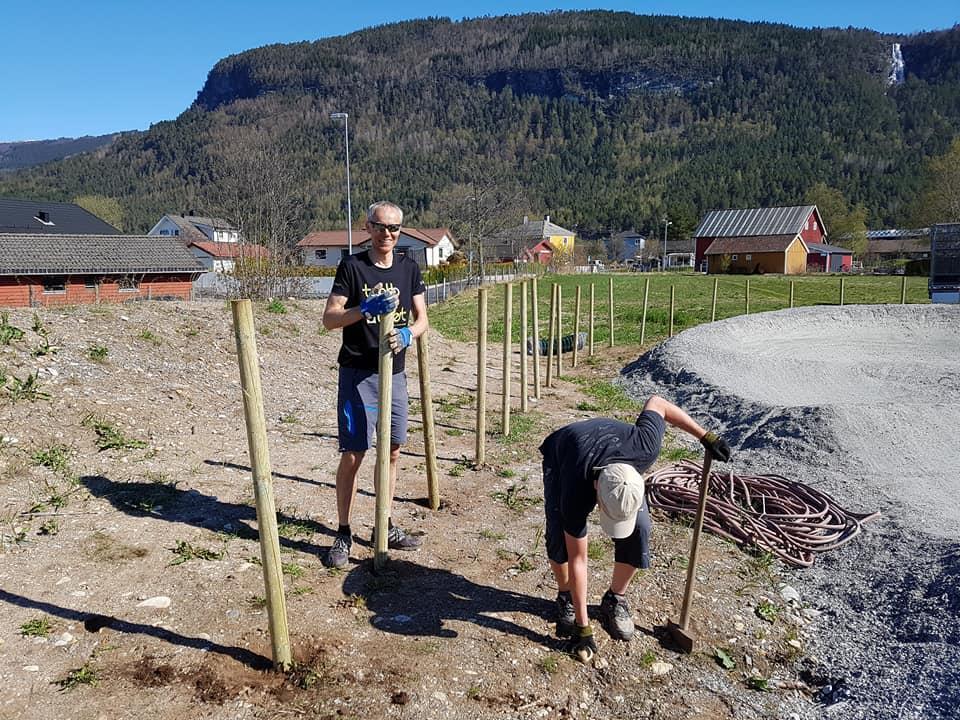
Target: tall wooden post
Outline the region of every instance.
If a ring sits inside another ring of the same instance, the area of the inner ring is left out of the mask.
[[[648,308],[649,290],[650,280],[648,276],[645,280],[644,291],[641,325],[640,345],[642,346],[645,341],[645,336],[647,313]]]
[[[901,287],[901,295],[900,304],[906,304],[907,284],[907,279],[905,274],[902,278]]]
[[[557,301],[557,337],[556,360],[556,377],[559,378],[562,376],[562,357],[563,353],[562,342],[563,338],[562,327],[562,286],[558,283],[556,287]]]
[[[841,275],[840,280],[839,305],[842,306],[844,305],[845,288],[845,278]]]
[[[510,433],[511,377],[512,333],[512,284],[508,282],[504,286],[504,317],[503,360],[503,377],[502,384],[503,390],[502,401],[502,434],[507,437]]]
[[[525,414],[528,410],[528,363],[527,356],[528,334],[528,312],[527,308],[528,298],[527,292],[528,284],[527,280],[520,283],[521,298],[520,307],[520,373],[520,410]]]
[[[750,310],[750,281],[748,277],[745,281],[745,296],[744,294],[745,302],[745,314],[749,314]]]
[[[576,289],[575,300],[574,336],[573,349],[572,365],[575,369],[578,364],[578,341],[580,324],[581,304],[581,286],[577,285]]]
[[[595,353],[594,335],[595,325],[595,285],[591,281],[590,285],[589,308],[589,324],[588,328],[589,342],[589,356],[593,357]]]
[[[718,292],[718,283],[719,279],[715,277],[714,281],[711,310],[711,322],[714,322],[716,319],[716,312]]]
[[[388,548],[389,516],[392,499],[390,495],[390,452],[391,446],[393,353],[389,344],[389,337],[394,328],[394,312],[379,316],[379,392],[378,399],[376,464],[374,476],[375,496],[374,555],[374,570],[380,570],[386,565],[388,558]]]
[[[278,533],[261,385],[251,302],[247,299],[231,301],[238,358],[247,437],[253,478],[260,549],[266,594],[268,619],[274,665],[279,669],[286,670],[293,666],[288,631]]]
[[[485,462],[486,406],[486,361],[487,339],[487,287],[480,287],[478,293],[478,330],[477,353],[476,438],[475,449],[475,463],[479,466]]]
[[[794,309],[795,303],[795,281],[791,280],[789,288],[789,307]]]
[[[552,387],[553,371],[553,358],[555,338],[555,329],[556,325],[555,321],[557,310],[557,284],[553,283],[551,289],[551,300],[549,320],[548,341],[546,359],[546,387]]]
[[[432,403],[432,392],[430,382],[430,370],[428,340],[427,333],[417,338],[417,347],[421,400],[421,414],[424,436],[424,449],[426,466],[429,502],[431,509],[435,511],[439,509],[440,503],[436,457],[436,445],[434,419]]]
[[[675,285],[670,285],[670,296],[669,319],[669,332],[668,337],[672,338],[674,333],[674,323],[675,301]]]
[[[533,353],[534,397],[539,400],[541,396],[540,342],[540,332],[538,302],[538,279],[534,276],[531,283],[531,288],[533,336]]]
[[[608,301],[609,319],[609,347],[614,348],[614,304],[613,281],[613,277],[609,277]]]

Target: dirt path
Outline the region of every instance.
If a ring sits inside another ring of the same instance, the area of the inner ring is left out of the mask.
[[[426,534],[422,551],[392,558],[390,573],[371,575],[369,539],[373,519],[372,462],[364,464],[355,521],[354,561],[346,572],[329,571],[319,562],[336,526],[333,475],[336,466],[335,373],[339,335],[319,331],[320,303],[295,302],[284,315],[255,310],[293,647],[300,669],[288,678],[272,673],[247,449],[229,310],[223,303],[153,303],[41,311],[10,311],[8,324],[26,332],[0,348],[0,366],[8,388],[0,402],[0,718],[155,718],[392,717],[761,718],[818,716],[802,674],[808,618],[779,597],[776,567],[710,537],[703,552],[696,609],[703,651],[684,657],[663,644],[665,623],[678,615],[690,530],[665,521],[656,524],[655,566],[636,579],[629,597],[640,632],[630,644],[616,643],[599,630],[600,661],[586,667],[563,655],[549,619],[555,589],[543,553],[538,443],[551,428],[599,412],[581,381],[609,381],[638,354],[635,349],[606,350],[556,382],[526,416],[514,415],[514,437],[499,438],[499,359],[493,347],[488,362],[488,464],[472,467],[476,347],[431,337],[431,360],[443,508],[434,514],[428,508],[419,422],[403,455],[394,518],[405,527]],[[613,548],[594,527],[591,602],[598,602],[608,578]],[[764,599],[781,607],[780,619],[768,623],[753,612]],[[722,646],[736,667],[725,670],[713,653]],[[418,397],[414,358],[410,395]]]

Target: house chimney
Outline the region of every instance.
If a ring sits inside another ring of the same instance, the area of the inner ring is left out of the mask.
[[[528,224],[529,222],[528,216],[526,215],[524,215],[523,222],[524,225]]]
[[[42,223],[47,223],[49,219],[49,215],[46,211],[40,210],[37,213],[36,218]]]
[[[551,216],[547,215],[545,217],[545,222],[549,223],[550,221],[550,217]]]

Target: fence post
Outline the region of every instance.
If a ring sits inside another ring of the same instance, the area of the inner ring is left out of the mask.
[[[840,285],[839,304],[841,307],[844,305],[845,285],[845,278],[841,276],[840,279]]]
[[[475,463],[482,466],[485,460],[486,380],[487,321],[487,295],[488,291],[486,287],[480,287],[478,291],[478,327],[477,360],[476,434],[475,453]]]
[[[711,322],[714,322],[716,319],[716,312],[718,292],[718,285],[719,279],[715,278],[714,280],[712,302],[711,313]]]
[[[609,314],[609,347],[614,348],[614,304],[613,281],[612,275],[609,279],[608,304]]]
[[[559,379],[562,375],[562,341],[563,337],[562,330],[562,286],[558,283],[556,287],[557,299],[557,337],[556,360],[556,377]]]
[[[906,274],[902,277],[901,288],[901,297],[900,304],[906,304],[907,282]]]
[[[593,357],[595,353],[594,339],[595,317],[595,285],[591,281],[590,286],[589,309],[589,356]]]
[[[389,494],[390,490],[390,459],[392,414],[389,410],[392,406],[392,386],[393,354],[389,344],[389,337],[394,327],[394,313],[390,312],[379,317],[379,385],[378,406],[386,411],[377,412],[377,451],[374,477],[375,495],[374,558],[374,570],[382,570],[388,561],[388,530],[390,506],[392,499]]]
[[[424,449],[426,465],[429,502],[431,509],[435,511],[439,509],[440,503],[436,457],[436,448],[434,418],[432,404],[432,391],[430,386],[429,355],[427,333],[417,338],[417,349],[421,399],[421,414],[424,436]]]
[[[253,479],[261,558],[266,592],[268,623],[271,637],[274,666],[285,671],[292,666],[278,534],[261,386],[251,301],[247,299],[231,301],[240,373],[245,420]]]
[[[578,342],[580,322],[581,306],[581,285],[576,285],[575,304],[574,335],[572,365],[575,369],[578,364]]]
[[[794,309],[795,305],[795,281],[791,280],[790,282],[789,297],[789,307]]]
[[[503,364],[502,423],[501,427],[503,436],[508,436],[510,432],[511,374],[512,334],[512,284],[508,281],[504,286],[504,319]]]
[[[745,314],[749,314],[750,300],[750,281],[748,277],[745,281]]]
[[[553,357],[555,337],[555,320],[557,309],[557,284],[553,283],[551,289],[551,300],[549,320],[548,340],[546,358],[546,387],[552,387],[553,369]]]
[[[649,290],[650,281],[648,276],[645,280],[643,304],[642,313],[641,326],[640,345],[643,346],[645,339],[645,333],[648,304]]]
[[[521,296],[520,301],[520,397],[521,400],[520,407],[521,412],[526,413],[528,410],[528,366],[527,355],[528,333],[528,311],[527,307],[528,299],[527,294],[528,282],[525,280],[520,283]]]
[[[538,281],[535,275],[531,282],[531,292],[533,324],[533,363],[534,397],[539,400],[541,396],[540,342],[539,310],[538,309]]]
[[[675,285],[670,285],[670,297],[669,320],[669,332],[668,337],[672,338],[674,333],[674,321],[675,299]]]

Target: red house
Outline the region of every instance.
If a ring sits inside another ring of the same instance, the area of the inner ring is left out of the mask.
[[[750,238],[767,239],[773,237],[794,238],[798,236],[809,249],[810,244],[822,245],[826,239],[827,231],[816,205],[801,206],[709,211],[694,232],[695,248],[695,266],[699,268],[703,266],[707,251],[717,238],[740,238],[746,252],[750,251],[749,244]],[[808,256],[808,262],[821,263],[823,255],[811,252]],[[850,257],[846,262],[849,270]]]

